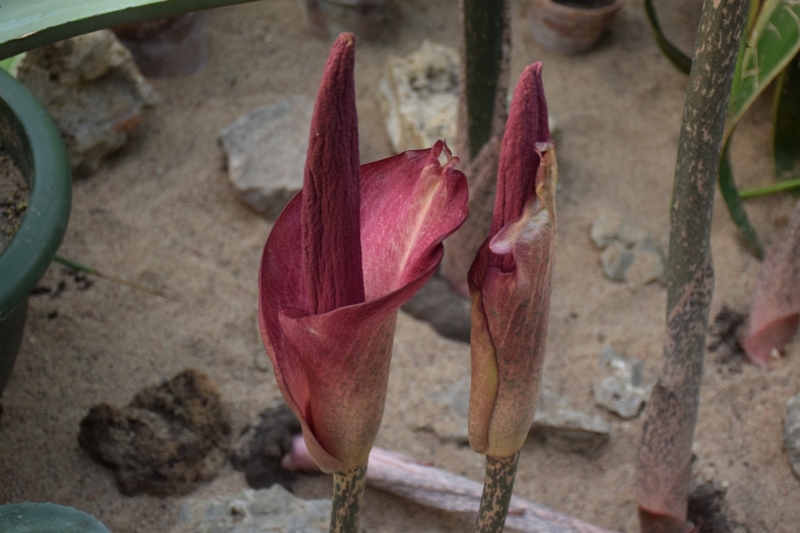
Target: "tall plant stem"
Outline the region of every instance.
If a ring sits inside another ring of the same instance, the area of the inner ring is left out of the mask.
[[[475,533],[497,533],[502,532],[510,504],[520,453],[518,452],[512,456],[500,458],[486,456],[486,473],[483,492],[477,517]]]
[[[361,505],[366,482],[367,465],[365,464],[350,471],[341,473],[333,473],[333,496],[330,529],[330,533],[358,533]]]
[[[467,273],[480,245],[489,233],[494,203],[494,195],[500,147],[507,116],[507,93],[511,45],[510,0],[459,0],[462,28],[460,47],[462,68],[457,123],[458,129],[455,155],[459,157],[469,184],[469,216],[463,225],[445,242],[445,254],[442,264],[442,275],[464,295],[469,296],[466,284]]]
[[[664,351],[665,363],[648,405],[640,450],[637,485],[642,533],[685,533],[690,474],[691,449],[697,416],[705,350],[705,336],[713,290],[714,278],[710,247],[710,231],[715,185],[720,162],[720,155],[728,98],[748,4],[748,0],[705,0],[698,33],[681,128],[672,204],[668,275],[667,320]]]

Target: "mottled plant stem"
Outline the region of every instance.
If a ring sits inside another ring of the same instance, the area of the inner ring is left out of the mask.
[[[366,482],[367,465],[365,464],[347,472],[333,473],[333,495],[330,528],[330,533],[358,533],[361,505]]]
[[[648,405],[639,457],[637,484],[642,533],[685,533],[690,476],[691,449],[697,417],[705,351],[705,337],[714,282],[710,245],[710,230],[713,204],[728,98],[748,4],[747,0],[705,0],[697,38],[681,128],[672,204],[668,275],[667,321],[664,351],[664,366]]]
[[[511,499],[520,453],[518,452],[512,456],[499,458],[486,456],[486,473],[483,491],[477,518],[475,530],[476,533],[498,533],[503,531],[505,521]]]

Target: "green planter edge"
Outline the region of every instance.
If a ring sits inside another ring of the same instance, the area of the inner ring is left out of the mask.
[[[64,144],[56,126],[42,106],[21,83],[0,69],[0,147],[9,154],[32,188],[28,208],[17,233],[0,257],[0,394],[4,387],[19,345],[28,295],[47,269],[60,245],[67,227],[71,203],[71,169]]]
[[[109,533],[108,529],[100,522],[91,515],[79,510],[70,507],[49,503],[37,503],[28,502],[24,503],[0,505],[0,531],[7,533]]]

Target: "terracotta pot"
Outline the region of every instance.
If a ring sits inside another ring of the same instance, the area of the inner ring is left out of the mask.
[[[308,30],[320,37],[330,39],[343,32],[352,32],[359,38],[371,39],[379,36],[387,18],[389,0],[300,0],[303,11],[304,20]]]
[[[0,145],[7,152],[30,186],[31,194],[27,211],[17,232],[0,258],[0,395],[6,385],[22,340],[29,294],[50,264],[61,242],[66,229],[70,211],[72,182],[69,162],[64,144],[56,126],[42,106],[19,81],[0,69]]]
[[[201,69],[208,60],[207,12],[195,12],[182,15],[119,26],[111,28],[121,41],[131,52],[142,74],[147,77],[165,77],[189,75]]]
[[[613,18],[624,4],[624,0],[610,0],[606,2],[599,0],[564,0],[560,3],[554,0],[532,0],[531,19],[531,30],[535,39],[547,49],[569,54],[582,53],[592,48],[602,35]],[[587,7],[575,7],[583,3]]]

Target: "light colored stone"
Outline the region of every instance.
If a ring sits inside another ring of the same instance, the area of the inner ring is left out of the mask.
[[[397,153],[409,150],[430,148],[437,140],[446,139],[454,146],[456,131],[456,117],[458,106],[459,55],[456,49],[425,40],[417,51],[403,58],[394,57],[389,60],[379,86],[379,102],[393,149]]]
[[[789,400],[787,404],[787,408],[784,431],[784,446],[787,452],[795,476],[800,480],[800,392]]]
[[[245,203],[272,220],[276,219],[289,201],[302,187],[310,124],[314,105],[311,100],[303,96],[294,96],[268,106],[260,107],[240,117],[221,133],[220,137],[222,145],[228,157],[228,175]]]
[[[590,230],[590,235],[595,245],[602,250],[600,255],[603,271],[607,278],[616,282],[628,282],[633,285],[640,286],[657,281],[662,281],[665,273],[665,260],[661,251],[653,238],[634,225],[624,220],[622,216],[617,213],[601,215]]]
[[[17,66],[17,77],[44,106],[57,125],[65,141],[72,168],[76,173],[85,175],[95,172],[107,156],[120,148],[127,142],[130,131],[140,124],[142,108],[157,103],[158,97],[154,90],[141,75],[130,53],[110,30],[102,30],[62,41],[28,52]]]
[[[566,401],[545,384],[541,389],[540,398],[531,428],[532,434],[543,438],[548,446],[565,452],[580,453],[593,456],[610,440],[610,426],[601,416],[588,414],[569,408]],[[443,408],[430,426],[441,441],[465,444],[469,442],[467,421],[469,402],[470,383],[468,378],[464,378],[451,386],[439,400]]]
[[[274,485],[270,488],[262,490],[245,490],[238,494],[217,499],[191,499],[183,506],[178,523],[170,533],[263,533],[267,532],[306,533],[324,533],[328,531],[331,508],[331,500],[304,500],[296,497],[279,485]]]
[[[616,352],[612,347],[607,346],[601,357],[601,366],[611,369],[613,373],[594,385],[595,403],[625,419],[637,417],[650,396],[652,385],[644,383],[642,362],[635,363]]]

